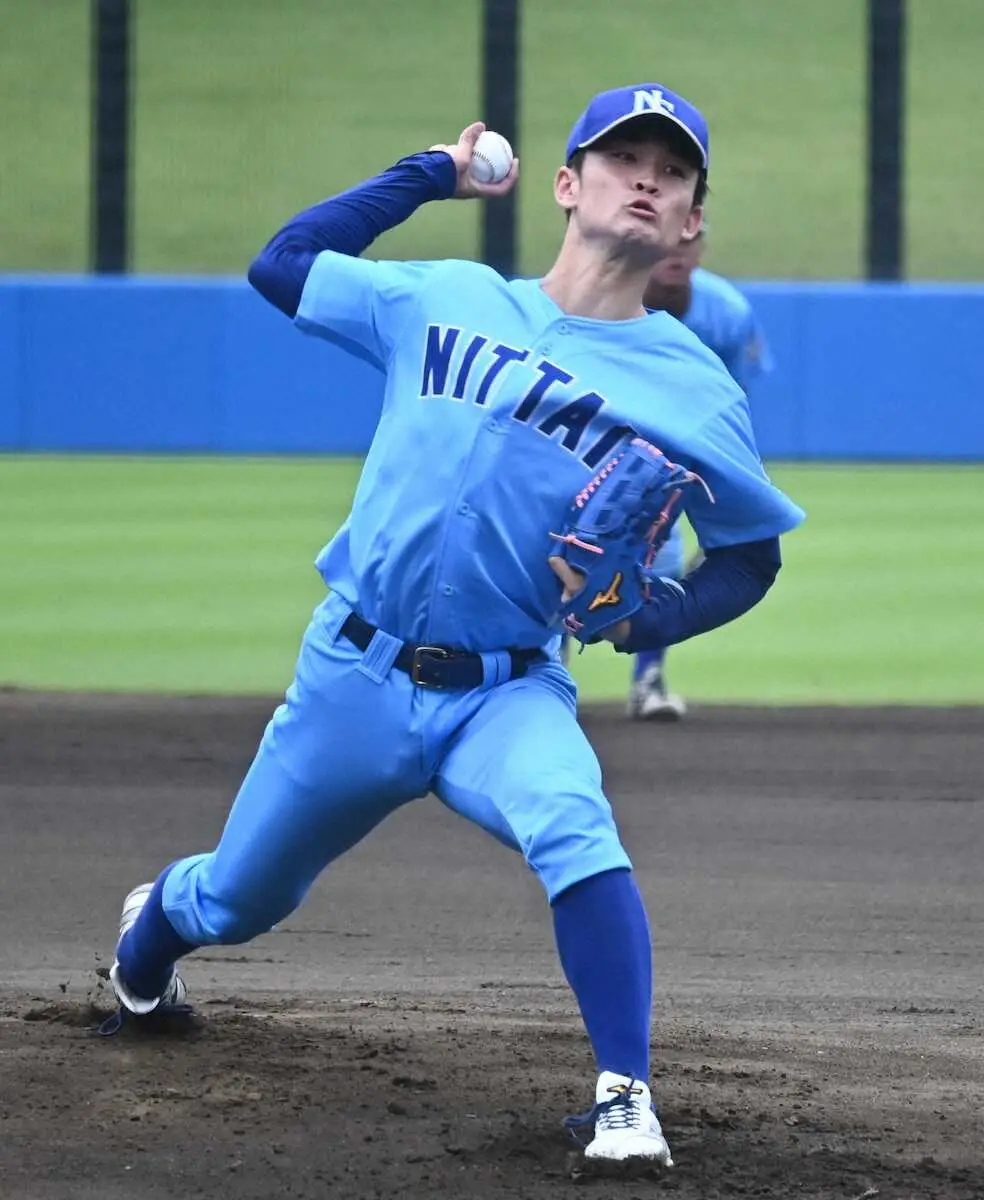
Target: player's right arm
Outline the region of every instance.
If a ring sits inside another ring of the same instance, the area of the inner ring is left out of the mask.
[[[292,319],[296,316],[307,280],[318,256],[326,250],[354,258],[362,254],[381,234],[406,220],[423,203],[452,196],[457,176],[452,162],[445,153],[427,152],[406,157],[380,175],[298,213],[277,232],[251,264],[248,274],[249,283],[266,299]]]
[[[248,275],[251,285],[265,298],[293,319],[297,314],[304,290],[317,257],[327,251],[350,257],[360,256],[381,234],[407,220],[418,207],[429,201],[451,198],[493,197],[510,191],[518,174],[516,161],[506,179],[493,185],[475,182],[468,171],[476,139],[485,128],[479,121],[465,128],[456,144],[433,146],[431,150],[404,158],[380,175],[295,215],[269,242],[251,264]]]

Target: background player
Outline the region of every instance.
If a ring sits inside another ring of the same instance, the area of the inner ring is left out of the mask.
[[[298,214],[276,235],[250,268],[252,284],[305,331],[354,349],[386,371],[384,407],[346,523],[316,560],[329,591],[304,635],[293,682],[267,727],[215,850],[180,860],[126,897],[111,980],[124,1009],[139,1016],[185,998],[175,961],[204,944],[239,944],[267,931],[298,906],[317,875],[397,808],[428,792],[523,854],[549,897],[561,965],[574,991],[598,1065],[589,1159],[671,1161],[649,1094],[652,945],[644,906],[602,786],[599,764],[577,721],[574,684],[556,655],[561,585],[547,560],[570,503],[635,431],[705,478],[717,502],[699,494],[686,509],[707,556],[683,586],[655,585],[649,603],[616,631],[624,651],[669,644],[733,619],[763,598],[780,568],[779,535],[799,524],[803,513],[768,480],[754,446],[745,397],[700,340],[666,314],[647,315],[641,302],[654,260],[700,229],[708,159],[707,123],[692,105],[657,84],[602,92],[576,122],[554,182],[554,199],[569,217],[558,259],[543,280],[507,280],[479,264],[372,262],[357,256],[426,201],[504,193],[515,183],[516,165],[501,185],[476,185],[468,170],[481,123],[464,129],[457,143],[410,156],[372,180]]]
[[[773,367],[771,355],[749,300],[733,283],[699,265],[706,244],[706,226],[697,236],[655,263],[644,298],[647,308],[667,312],[684,323],[719,357],[740,387],[750,396],[754,383]],[[627,708],[629,716],[646,720],[672,721],[680,719],[687,712],[684,699],[667,688],[665,673],[665,647],[637,653],[633,663],[633,677]],[[653,570],[670,579],[681,579],[686,568],[683,530],[679,522],[655,561]]]

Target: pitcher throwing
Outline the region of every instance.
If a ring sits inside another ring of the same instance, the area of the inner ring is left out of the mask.
[[[585,642],[607,637],[622,652],[672,644],[733,619],[764,597],[780,566],[779,535],[799,524],[803,513],[767,479],[754,444],[746,400],[717,357],[669,314],[647,315],[642,299],[655,260],[700,232],[708,165],[708,129],[698,109],[665,88],[648,83],[598,94],[573,127],[552,191],[567,226],[556,263],[543,279],[508,281],[476,262],[369,262],[358,255],[425,202],[502,195],[516,183],[517,163],[500,183],[479,184],[468,171],[479,122],[465,129],[456,143],[409,156],[381,175],[297,215],[268,244],[249,269],[252,285],[304,332],[335,342],[377,364],[386,373],[385,402],[348,519],[316,561],[329,590],[303,638],[293,682],[271,719],[214,850],[175,862],[127,897],[111,979],[124,1011],[138,1016],[185,999],[175,962],[203,945],[243,943],[269,930],[299,905],[317,875],[398,807],[429,793],[525,856],[551,904],[560,962],[576,997],[598,1066],[593,1109],[568,1124],[592,1131],[588,1160],[672,1164],[650,1093],[651,944],[646,912],[602,786],[599,764],[575,717],[575,688],[557,653],[563,623]],[[683,506],[706,554],[701,568],[680,583],[649,577],[645,565]]]

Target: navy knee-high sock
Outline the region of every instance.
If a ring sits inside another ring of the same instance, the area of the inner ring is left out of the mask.
[[[648,670],[653,667],[662,668],[666,655],[665,647],[660,649],[639,651],[634,655],[633,676],[633,683],[641,680]]]
[[[163,911],[162,898],[164,883],[170,871],[170,866],[157,879],[147,901],[133,925],[122,938],[117,949],[117,955],[124,981],[141,998],[151,999],[162,995],[168,983],[175,961],[196,948],[178,935]]]
[[[587,879],[564,891],[553,904],[555,934],[563,970],[577,998],[599,1071],[607,1070],[648,1082],[649,1076],[649,1048],[652,990],[652,956],[649,926],[643,903],[632,872],[616,869]]]

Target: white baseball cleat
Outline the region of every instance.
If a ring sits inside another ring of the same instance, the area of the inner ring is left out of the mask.
[[[646,1162],[668,1168],[673,1166],[672,1156],[653,1108],[650,1089],[644,1082],[610,1072],[603,1072],[597,1081],[595,1106],[588,1118],[594,1118],[594,1138],[584,1149],[585,1160],[600,1163],[619,1163]]]
[[[632,687],[627,706],[628,715],[634,719],[670,722],[679,720],[686,714],[687,706],[682,697],[670,692],[666,689],[661,669],[653,666]]]
[[[122,977],[119,961],[116,958],[110,971],[109,978],[117,998],[122,1006],[134,1015],[146,1015],[160,1008],[168,1008],[186,1003],[186,987],[176,968],[172,968],[170,979],[164,991],[160,996],[150,999],[138,996],[132,991]],[[153,888],[153,883],[144,883],[133,889],[124,901],[120,924],[119,940],[131,928],[146,903]]]

